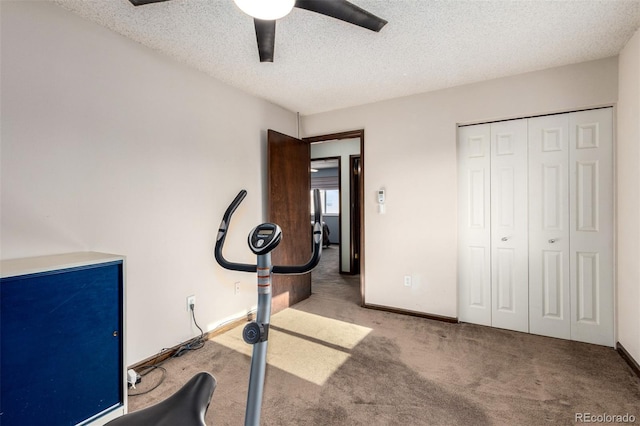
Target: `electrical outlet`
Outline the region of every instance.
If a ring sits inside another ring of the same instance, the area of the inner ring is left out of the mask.
[[[240,282],[235,282],[235,294],[239,294],[240,292]]]
[[[413,286],[412,285],[412,277],[409,275],[405,275],[404,278],[404,286],[409,287]]]
[[[187,297],[187,311],[190,311],[191,309],[191,305],[195,306],[196,299],[195,295],[190,295],[192,296]]]

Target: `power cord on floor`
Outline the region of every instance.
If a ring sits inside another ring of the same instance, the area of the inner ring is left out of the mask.
[[[189,305],[193,321],[200,332],[200,335],[190,340],[183,345],[179,347],[173,355],[159,363],[148,366],[142,368],[140,375],[142,377],[157,369],[162,370],[162,375],[157,383],[148,390],[134,393],[127,393],[130,397],[146,394],[154,390],[162,384],[166,377],[167,373],[166,369],[160,366],[168,359],[178,357],[189,351],[201,349],[205,344],[204,333],[202,329],[198,324],[195,317],[195,307],[193,303]],[[165,352],[166,348],[160,352]]]
[[[200,336],[193,339],[189,341],[184,345],[179,348],[173,356],[174,357],[179,357],[188,351],[201,349],[204,345],[205,342],[203,330],[198,324],[195,317],[195,308],[194,303],[190,304],[190,309],[192,316],[193,321],[196,326],[200,331]]]
[[[129,391],[128,396],[131,397],[146,394],[154,390],[160,386],[164,382],[167,373],[166,369],[158,365],[152,365],[150,366],[144,367],[140,374],[141,377],[143,377],[155,370],[158,369],[162,371],[162,375],[159,380],[154,386],[147,390],[133,393]]]

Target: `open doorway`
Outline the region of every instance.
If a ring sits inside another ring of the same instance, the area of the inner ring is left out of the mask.
[[[349,200],[342,202],[342,209],[340,230],[343,259],[347,255],[347,264],[351,266],[350,256],[354,256],[355,261],[361,273],[357,274],[356,270],[350,268],[346,273],[334,272],[337,281],[347,281],[351,284],[343,287],[349,289],[349,297],[362,306],[365,302],[364,295],[364,227],[357,227],[351,233],[351,223],[363,224],[363,192],[364,169],[363,130],[313,137],[302,140],[269,129],[267,133],[267,215],[268,221],[279,224],[287,237],[272,254],[273,264],[300,264],[308,260],[311,248],[309,244],[311,238],[309,217],[310,193],[310,173],[311,148],[316,142],[335,141],[334,145],[346,146],[350,143],[356,146],[356,153],[348,154],[345,159],[340,155],[341,168],[351,166],[350,156],[357,155],[359,146],[360,164],[358,182],[357,186],[359,194],[354,196],[357,202],[349,215],[344,214],[344,207],[353,203]],[[276,312],[308,298],[312,292],[312,279],[310,274],[286,276],[273,275],[273,297],[272,310]],[[344,183],[345,177],[350,177],[350,171],[341,171],[341,189],[350,188],[349,179]],[[351,247],[358,247],[357,257]],[[318,146],[330,146],[329,142]],[[321,155],[326,158],[337,155]],[[352,241],[359,242],[357,246]]]
[[[323,202],[325,220],[329,233],[329,244],[323,254],[325,260],[336,259],[331,271],[345,278],[350,275],[349,281],[357,280],[360,304],[364,304],[364,278],[361,273],[363,260],[363,234],[361,225],[363,221],[362,203],[363,191],[363,130],[358,131],[327,135],[303,139],[310,143],[311,159],[310,169],[317,170],[311,172],[311,187],[320,189]],[[315,285],[313,273],[311,285]]]
[[[320,191],[320,195],[323,218],[323,248],[336,248],[341,251],[341,230],[340,221],[342,213],[341,190],[341,157],[319,158],[314,158],[312,153],[310,172],[311,191],[316,189]],[[340,264],[336,262],[336,270],[340,270]],[[313,205],[311,209],[313,214]]]

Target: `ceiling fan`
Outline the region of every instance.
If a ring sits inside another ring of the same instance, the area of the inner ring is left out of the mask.
[[[260,62],[273,62],[274,53],[276,20],[285,16],[295,7],[311,11],[338,19],[373,31],[379,32],[388,22],[345,0],[234,0],[240,9],[254,18],[254,23],[260,60]],[[135,7],[152,3],[163,2],[169,0],[129,0]]]

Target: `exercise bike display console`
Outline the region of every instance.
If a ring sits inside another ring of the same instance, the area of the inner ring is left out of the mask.
[[[281,240],[282,232],[278,225],[271,223],[264,223],[255,227],[250,233],[248,239],[249,246],[253,253],[257,255],[268,253],[277,247]]]
[[[314,222],[312,234],[313,249],[310,260],[305,265],[271,265],[271,251],[277,247],[283,237],[281,228],[275,223],[264,223],[257,226],[249,233],[248,244],[251,251],[257,255],[257,265],[229,262],[224,258],[222,251],[231,216],[248,193],[242,189],[228,207],[221,222],[215,246],[215,257],[217,262],[226,269],[244,272],[257,272],[257,280],[258,300],[255,320],[246,325],[243,331],[243,338],[247,344],[253,344],[253,349],[245,418],[245,426],[259,426],[266,365],[266,355],[271,309],[271,299],[272,295],[271,280],[272,274],[304,274],[310,272],[319,263],[322,247],[322,223],[319,191],[314,189]]]

